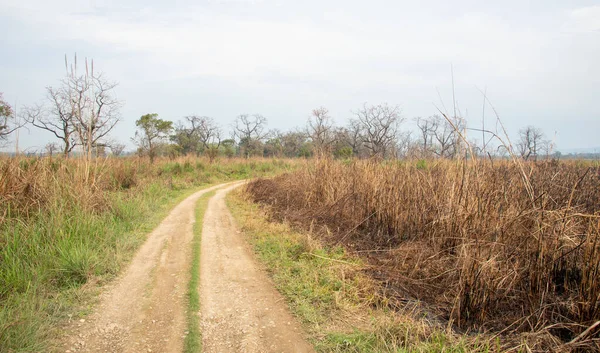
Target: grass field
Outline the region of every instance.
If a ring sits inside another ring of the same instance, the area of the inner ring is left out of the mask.
[[[65,322],[86,317],[100,288],[121,271],[148,234],[176,204],[197,189],[220,182],[265,176],[228,198],[229,205],[261,262],[265,265],[295,315],[301,320],[317,350],[325,352],[534,352],[557,351],[583,352],[600,350],[600,166],[594,162],[455,161],[439,160],[416,161],[330,160],[289,161],[254,159],[224,159],[212,164],[203,159],[160,160],[153,164],[138,158],[83,160],[15,158],[0,160],[0,347],[6,352],[35,352],[52,350]],[[188,316],[189,333],[185,342],[187,351],[200,351],[201,345],[197,316]],[[200,279],[192,266],[188,313],[196,312],[199,303],[193,290]],[[196,224],[192,264],[198,263],[201,223]],[[197,216],[200,220],[208,195],[198,203]]]
[[[47,351],[52,348],[52,340],[59,335],[62,323],[86,314],[93,297],[99,287],[117,275],[149,233],[177,203],[197,189],[221,181],[243,179],[276,173],[291,168],[291,163],[277,160],[243,159],[223,160],[212,164],[203,159],[162,160],[152,164],[138,158],[95,160],[89,164],[82,160],[15,158],[0,160],[0,345],[2,352],[28,352]]]
[[[502,350],[525,351],[594,351],[600,348],[600,183],[599,165],[590,162],[556,162],[525,163],[521,161],[345,161],[321,160],[289,174],[250,183],[248,189],[251,199],[265,205],[272,219],[284,221],[312,235],[331,247],[339,246],[368,264],[363,273],[376,282],[389,310],[402,311],[407,302],[420,301],[423,311],[461,332],[484,333],[499,340]]]

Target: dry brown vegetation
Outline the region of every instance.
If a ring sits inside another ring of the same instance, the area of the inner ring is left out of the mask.
[[[449,321],[460,332],[475,330],[488,333],[489,337],[501,337],[503,350],[562,351],[596,351],[600,348],[600,177],[598,165],[586,162],[550,162],[524,163],[520,161],[441,161],[396,162],[318,160],[297,171],[272,179],[262,179],[249,184],[248,189],[254,200],[268,206],[273,215],[307,229],[320,230],[327,242],[344,245],[348,249],[367,258],[370,265],[369,274],[381,281],[383,290],[400,305],[405,298],[422,299],[428,310]]]

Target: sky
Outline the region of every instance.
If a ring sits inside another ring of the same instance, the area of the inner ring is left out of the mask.
[[[364,103],[400,105],[404,119],[403,129],[414,130],[414,117],[436,115],[438,108],[452,110],[453,94],[460,112],[470,127],[493,126],[496,119],[492,105],[513,139],[520,128],[529,125],[540,127],[561,151],[600,148],[600,1],[528,0],[483,1],[467,0],[396,1],[312,0],[210,0],[206,1],[0,0],[0,90],[9,103],[18,108],[44,101],[46,86],[56,86],[65,73],[64,56],[94,59],[95,69],[119,84],[114,93],[124,104],[113,138],[129,145],[135,130],[135,120],[145,113],[158,113],[161,118],[175,121],[192,114],[212,117],[228,130],[237,115],[245,113],[265,115],[271,128],[286,130],[305,126],[312,108],[327,107],[337,124],[344,125]],[[49,133],[32,128],[20,131],[19,142],[21,149],[38,150],[53,138]],[[491,103],[483,110],[483,90]]]

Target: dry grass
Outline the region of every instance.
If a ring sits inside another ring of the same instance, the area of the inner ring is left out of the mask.
[[[377,292],[378,284],[363,270],[367,264],[357,256],[352,256],[341,247],[324,245],[314,233],[294,231],[287,223],[269,221],[268,212],[249,200],[247,194],[239,189],[227,195],[227,202],[236,221],[254,250],[258,260],[263,263],[277,288],[284,296],[292,312],[302,322],[308,338],[318,352],[396,352],[434,352],[457,353],[472,352],[487,353],[495,350],[496,344],[477,336],[465,337],[455,335],[445,326],[424,316],[416,302],[408,303],[400,311],[392,312],[383,303],[386,299]]]
[[[537,351],[600,350],[600,224],[600,178],[598,166],[587,163],[546,162],[525,164],[506,161],[479,161],[381,162],[369,161],[339,162],[321,159],[308,168],[270,180],[260,180],[249,185],[248,189],[255,201],[270,205],[276,217],[307,228],[320,230],[328,242],[340,244],[369,260],[371,276],[381,281],[383,289],[400,307],[405,299],[417,298],[427,303],[430,311],[446,319],[458,329],[485,331],[502,336],[507,350],[516,334],[519,338],[512,348]]]
[[[95,159],[90,162],[80,159],[46,158],[0,158],[0,221],[10,219],[23,219],[60,203],[61,207],[75,207],[90,211],[101,212],[109,208],[107,197],[111,192],[131,190],[136,191],[142,190],[150,184],[159,181],[172,189],[183,189],[220,180],[247,178],[286,168],[290,162],[255,158],[251,160],[243,159],[225,159],[212,164],[206,158],[196,158],[162,159],[153,164],[144,158],[123,158]]]

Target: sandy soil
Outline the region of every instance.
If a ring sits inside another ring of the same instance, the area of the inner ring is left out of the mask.
[[[201,260],[201,317],[204,352],[311,352],[312,348],[303,340],[300,327],[287,311],[283,300],[264,273],[259,270],[252,257],[250,251],[235,227],[231,216],[224,203],[224,194],[241,183],[232,183],[215,186],[195,193],[176,206],[160,225],[151,233],[126,270],[113,284],[105,288],[93,313],[86,318],[72,323],[67,329],[69,333],[64,341],[63,352],[182,352],[186,329],[186,306],[185,295],[189,278],[196,201],[205,193],[227,186],[216,194],[209,202],[203,225]]]

